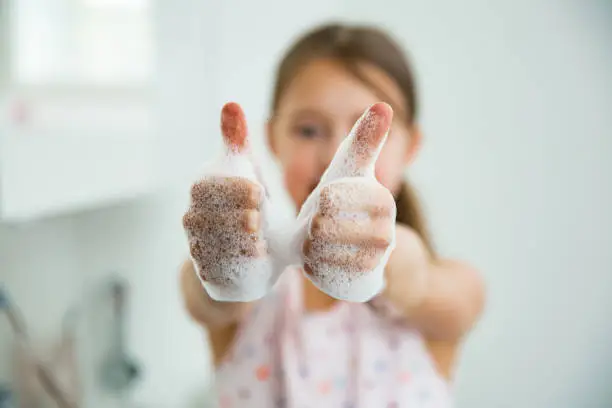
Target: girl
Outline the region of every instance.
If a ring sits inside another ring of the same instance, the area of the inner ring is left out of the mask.
[[[244,179],[234,178],[223,185],[202,181],[193,185],[192,206],[183,219],[191,244],[191,258],[181,269],[181,285],[186,307],[192,318],[208,330],[216,367],[216,385],[221,407],[450,407],[449,385],[460,344],[481,313],[484,301],[483,283],[477,271],[467,263],[437,257],[416,198],[403,176],[405,167],[415,159],[423,138],[417,122],[418,103],[412,70],[398,46],[385,33],[369,27],[330,25],[318,28],[300,39],[283,58],[278,70],[267,131],[269,147],[281,165],[286,187],[298,210],[314,190],[354,122],[366,111],[365,120],[356,125],[355,141],[362,141],[366,150],[382,141],[389,130],[375,165],[375,178],[387,189],[362,191],[361,197],[376,197],[376,203],[352,203],[380,209],[366,221],[342,220],[337,215],[343,208],[317,213],[311,224],[331,243],[357,242],[365,248],[352,257],[345,253],[317,254],[314,229],[305,241],[303,271],[285,270],[271,294],[256,302],[221,302],[212,299],[203,288],[195,270],[204,281],[214,259],[232,254],[226,247],[214,245],[234,227],[237,233],[256,232],[261,224],[257,186]],[[386,285],[381,293],[365,304],[341,301],[319,290],[303,273],[316,274],[319,262],[365,270],[381,260],[381,250],[389,246],[388,224],[395,221],[395,247],[384,269]],[[222,129],[227,142],[237,153],[246,149],[244,118],[237,104],[227,104],[222,113]],[[265,242],[244,242],[239,252],[255,258],[266,256]],[[221,208],[206,202],[213,196],[223,198],[227,214],[210,212]],[[395,200],[397,211],[393,221],[385,210],[388,197]],[[208,242],[204,248],[196,242]]]

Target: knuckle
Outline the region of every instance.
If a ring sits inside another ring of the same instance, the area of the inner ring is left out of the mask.
[[[386,188],[384,186],[380,185],[380,187],[379,185],[380,191],[377,195],[379,198],[381,205],[382,205],[391,210],[395,208],[395,199],[391,192]]]
[[[319,213],[312,218],[310,228],[310,235],[314,238],[320,238],[324,235],[325,225],[325,220]]]
[[[381,219],[373,229],[373,237],[375,241],[378,245],[376,246],[386,248],[391,244],[392,238],[392,224],[388,222],[384,222],[386,221]]]
[[[199,181],[194,183],[193,183],[190,188],[190,195],[192,199],[197,199],[197,197],[201,196],[203,192],[204,190],[205,192],[207,182],[205,181]]]
[[[215,201],[213,197],[220,194],[215,194],[217,189],[214,182],[208,179],[203,179],[191,185],[190,193],[191,203],[191,208],[198,209],[202,209],[207,208],[214,205]]]
[[[191,195],[192,204],[195,208],[221,212],[231,209],[259,209],[262,201],[262,188],[256,183],[243,177],[206,177],[191,185],[190,195]]]
[[[195,241],[193,241],[189,243],[190,254],[195,258],[201,258],[202,252],[202,248],[199,242]]]
[[[319,195],[319,201],[318,205],[320,213],[323,215],[331,215],[337,211],[337,205],[338,199],[336,201],[334,191],[335,189],[334,185],[328,185],[323,187]]]
[[[189,220],[190,214],[191,213],[187,212],[182,216],[182,225],[184,229],[188,229],[189,225]]]
[[[321,188],[320,194],[320,198],[323,199],[327,200],[331,199],[332,193],[333,184],[329,184]]]
[[[182,220],[182,224],[184,229],[189,230],[193,228],[194,226],[195,218],[193,213],[194,212],[188,211],[183,215]]]
[[[376,247],[382,248],[386,248],[390,245],[391,241],[391,239],[389,236],[389,234],[385,234],[381,232],[374,235],[373,240]]]
[[[358,267],[367,270],[371,270],[377,267],[380,260],[382,254],[377,249],[373,248],[364,248],[361,256],[358,257],[357,261]]]

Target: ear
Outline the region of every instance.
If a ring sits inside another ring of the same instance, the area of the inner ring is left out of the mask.
[[[266,138],[268,146],[270,150],[274,157],[277,157],[277,147],[275,142],[274,131],[274,126],[273,119],[269,119],[266,123]]]
[[[405,164],[408,165],[412,163],[416,158],[421,149],[423,136],[421,130],[420,126],[417,124],[413,124],[409,129],[409,142],[406,149]]]

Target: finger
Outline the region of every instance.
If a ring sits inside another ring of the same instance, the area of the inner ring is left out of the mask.
[[[242,257],[255,258],[260,258],[267,255],[267,247],[265,241],[248,242],[246,241],[229,246],[219,246],[207,241],[198,239],[191,239],[189,243],[191,257],[201,265],[215,265],[227,259],[234,259]]]
[[[340,146],[323,178],[327,182],[338,178],[345,177],[363,176],[367,174],[373,174],[373,168],[391,124],[393,112],[389,105],[381,102],[375,104],[368,108],[356,123],[348,136]]]
[[[235,154],[244,153],[247,149],[248,145],[247,140],[247,127],[245,115],[241,107],[237,103],[231,102],[224,105],[221,115],[221,129],[225,143],[230,151]]]
[[[345,268],[357,272],[369,271],[374,269],[378,265],[380,258],[384,255],[384,250],[376,247],[338,244],[332,244],[325,242],[319,242],[308,239],[305,239],[302,249],[305,263],[312,269],[316,270],[327,265]]]
[[[385,249],[390,245],[392,238],[392,225],[388,220],[378,218],[374,220],[354,219],[342,219],[325,217],[318,215],[312,219],[310,230],[310,238],[314,241],[328,242],[334,244],[352,244],[360,246]]]
[[[236,211],[223,214],[196,212],[188,211],[183,218],[183,223],[189,240],[192,257],[204,265],[210,265],[221,260],[243,256],[258,257],[265,255],[267,251],[266,241],[260,238],[257,232],[261,228],[259,211],[249,210],[247,211]]]
[[[261,216],[258,210],[247,210],[245,211],[233,211],[222,213],[198,211],[188,211],[183,217],[183,226],[190,236],[196,236],[204,238],[216,239],[220,242],[214,244],[222,245],[224,240],[237,241],[249,234],[255,234],[261,229]]]
[[[352,215],[366,214],[373,218],[377,218],[381,217],[385,218],[392,217],[395,211],[395,203],[392,195],[385,187],[377,183],[350,182],[331,183],[322,188],[319,197],[318,210],[321,215],[328,217],[358,213]]]
[[[223,212],[230,210],[257,210],[261,209],[262,195],[261,187],[248,179],[236,177],[208,177],[192,185],[191,190],[191,208],[196,211]]]

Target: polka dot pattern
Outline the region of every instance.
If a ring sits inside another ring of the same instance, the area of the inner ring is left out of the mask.
[[[443,379],[438,376],[419,334],[397,324],[390,324],[369,308],[361,304],[346,304],[329,315],[321,313],[304,318],[292,302],[286,303],[287,295],[264,298],[242,328],[239,341],[230,350],[230,358],[217,370],[216,377],[220,408],[256,408],[263,407],[288,408],[368,408],[372,407],[395,408],[448,408],[452,406],[448,388]],[[280,291],[290,290],[281,285]]]
[[[327,380],[319,382],[318,387],[317,386],[319,393],[320,393],[324,395],[329,394],[332,389],[332,385],[331,381]]]
[[[267,365],[260,365],[256,370],[256,374],[255,372],[256,378],[260,381],[265,381],[269,379],[270,375],[270,367]]]

